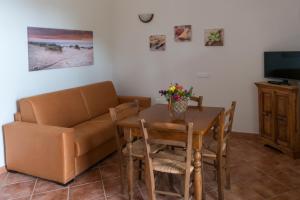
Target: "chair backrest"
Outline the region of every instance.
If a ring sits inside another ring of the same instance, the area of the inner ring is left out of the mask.
[[[203,96],[199,96],[195,97],[197,96],[192,96],[191,98],[190,96],[190,100],[193,102],[196,102],[197,103],[197,107],[202,107],[203,100]],[[192,107],[194,106],[189,106]]]
[[[230,136],[231,135],[233,122],[234,114],[236,106],[236,102],[234,101],[233,101],[230,108],[226,111],[221,113],[220,117],[219,115],[218,138],[218,152],[221,154],[227,144],[228,140]]]
[[[120,138],[124,137],[123,136],[123,131],[118,128],[117,126],[117,122],[128,117],[133,116],[138,114],[139,110],[139,105],[138,100],[134,100],[136,101],[121,104],[114,108],[110,108],[109,110],[111,118],[113,122],[115,129],[115,135],[117,146],[118,147],[120,152],[121,152],[123,145]]]
[[[236,106],[236,102],[234,101],[233,101],[230,108],[224,113],[225,117],[224,126],[224,139],[226,140],[227,136],[228,138],[232,131],[232,128],[234,116]]]
[[[181,162],[185,162],[185,195],[184,199],[188,199],[189,192],[191,160],[192,160],[192,147],[193,127],[193,123],[184,124],[164,123],[147,123],[143,118],[140,122],[142,132],[145,144],[146,155],[145,155],[148,168],[149,175],[150,181],[150,186],[153,194],[152,199],[156,199],[155,194],[160,192],[155,190],[154,171],[152,163],[152,159],[167,159]],[[171,157],[163,154],[151,153],[150,146],[155,144],[160,145],[164,145],[169,146],[173,148],[179,147],[185,150],[185,154],[178,156],[174,155]],[[159,193],[167,194],[171,194],[170,192],[161,192]]]

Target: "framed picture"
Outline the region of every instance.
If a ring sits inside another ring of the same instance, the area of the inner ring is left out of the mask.
[[[39,28],[35,27],[27,27],[28,37],[28,45],[29,67],[29,71],[36,71],[41,70],[62,68],[73,67],[86,66],[93,65],[94,61],[93,52],[93,32],[91,31],[70,30],[60,29]]]
[[[218,29],[206,29],[204,34],[205,36],[205,46],[224,46],[224,29],[220,28]]]
[[[166,35],[152,35],[149,37],[150,49],[152,51],[165,51],[166,49]]]
[[[175,37],[175,41],[180,42],[187,41],[191,41],[192,37],[192,26],[190,25],[183,25],[181,26],[175,26],[174,29]]]

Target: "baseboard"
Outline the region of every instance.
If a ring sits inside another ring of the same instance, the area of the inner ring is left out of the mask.
[[[1,167],[0,168],[0,174],[6,173],[7,171],[5,166]]]
[[[241,132],[233,131],[232,134],[236,135],[240,135],[252,137],[256,137],[259,136],[259,133],[253,133]]]

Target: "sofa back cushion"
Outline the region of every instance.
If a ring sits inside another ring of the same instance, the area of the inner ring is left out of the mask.
[[[117,95],[114,87],[112,82],[110,81],[106,81],[104,82],[98,83],[81,87],[80,89],[84,100],[88,109],[89,113],[92,118],[94,118],[105,113],[108,113],[110,107],[114,107],[118,105],[119,104]]]
[[[67,127],[71,127],[82,122],[89,120],[90,118],[89,114],[81,93],[80,88],[71,89],[40,95],[22,99],[19,102],[20,110],[22,121],[30,122],[34,122],[39,124],[43,124],[57,126]]]

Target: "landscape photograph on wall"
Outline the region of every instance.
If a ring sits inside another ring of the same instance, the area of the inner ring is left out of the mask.
[[[28,45],[29,67],[29,71],[36,71],[41,70],[62,68],[86,66],[93,65],[94,61],[93,50],[93,32],[91,31],[72,30],[58,29],[41,28],[33,27],[27,27],[28,37]]]

